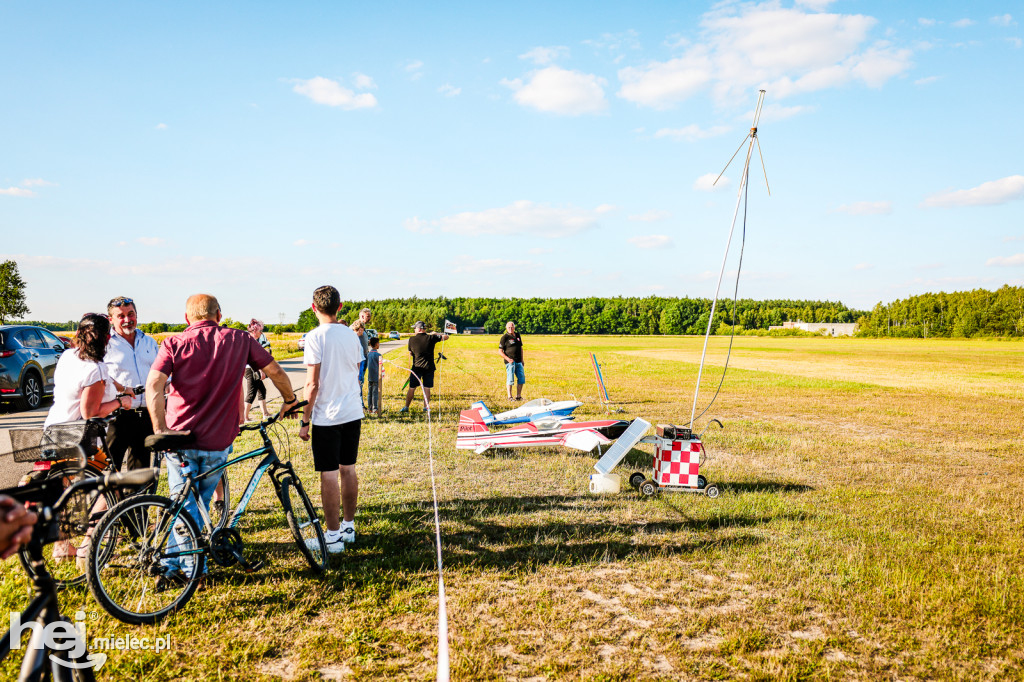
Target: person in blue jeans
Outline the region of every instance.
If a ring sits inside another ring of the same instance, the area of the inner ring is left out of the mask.
[[[217,298],[207,294],[196,294],[187,299],[185,315],[188,326],[185,331],[163,341],[150,370],[146,384],[146,401],[155,434],[190,433],[194,438],[194,449],[183,451],[181,457],[172,456],[167,459],[170,492],[172,497],[183,487],[187,471],[198,476],[225,462],[233,442],[239,433],[239,422],[243,415],[242,388],[244,366],[265,372],[283,396],[282,416],[299,402],[285,372],[248,332],[221,326],[222,314]],[[220,476],[209,476],[199,484],[200,497],[206,512]],[[172,562],[164,578],[175,582],[185,579],[178,571],[192,572],[193,561]],[[185,509],[202,526],[202,518],[192,496],[188,496]],[[177,541],[169,544],[175,547],[183,538],[175,533]]]
[[[506,325],[506,333],[499,339],[499,353],[503,358],[506,364],[506,381],[507,393],[509,400],[522,401],[522,390],[526,380],[523,357],[522,342],[520,334],[516,332],[514,323],[510,320]],[[516,384],[516,398],[512,397],[512,384]]]

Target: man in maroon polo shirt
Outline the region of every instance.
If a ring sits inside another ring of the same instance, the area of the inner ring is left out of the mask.
[[[187,299],[185,316],[188,326],[183,333],[166,339],[161,346],[147,378],[146,400],[155,433],[189,431],[195,436],[194,449],[180,451],[181,457],[168,457],[168,481],[172,497],[185,484],[181,471],[182,460],[191,465],[193,475],[199,475],[225,462],[234,439],[238,436],[242,407],[242,379],[246,365],[266,373],[285,399],[282,414],[298,402],[286,373],[248,332],[218,326],[222,316],[217,298],[206,294],[196,294]],[[219,477],[212,476],[197,483],[198,491],[207,511]],[[202,519],[190,495],[185,506],[201,527]],[[164,391],[170,377],[173,380],[164,403]]]

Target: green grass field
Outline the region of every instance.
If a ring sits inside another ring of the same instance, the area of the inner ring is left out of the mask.
[[[703,472],[723,490],[719,499],[676,493],[644,499],[626,485],[618,496],[591,496],[586,487],[594,456],[554,449],[475,454],[454,449],[457,412],[482,397],[497,410],[507,408],[495,336],[449,339],[435,397],[433,431],[450,625],[453,679],[750,679],[1020,679],[1024,674],[1024,499],[1023,495],[1024,347],[1020,342],[761,338],[737,336],[722,392],[697,429],[713,416],[725,423],[704,435],[710,459]],[[255,575],[222,568],[184,610],[153,627],[129,627],[107,616],[84,589],[63,594],[65,612],[87,611],[89,636],[171,636],[170,652],[112,652],[99,678],[162,680],[434,679],[437,648],[437,583],[426,420],[421,409],[399,418],[401,373],[390,366],[384,385],[388,415],[364,421],[359,465],[361,506],[355,546],[334,559],[327,578],[310,576],[294,546],[268,482],[241,530],[251,554],[268,560]],[[578,419],[603,415],[588,354],[597,353],[611,396],[627,417],[682,424],[689,420],[702,338],[526,337],[527,397],[579,398]],[[1,566],[0,606],[10,610],[25,607],[30,589],[16,560]],[[703,407],[719,382],[728,338],[712,338],[700,402]],[[315,503],[320,500],[306,445],[292,438],[292,456]],[[618,473],[650,468],[650,445],[630,452]],[[21,659],[17,652],[0,666],[0,678],[13,679]],[[233,490],[242,490],[248,471],[235,471]],[[404,350],[387,356],[404,363]]]

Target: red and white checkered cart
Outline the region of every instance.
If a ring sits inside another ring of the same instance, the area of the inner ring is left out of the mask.
[[[629,477],[629,482],[645,496],[651,496],[660,491],[701,493],[715,499],[720,493],[716,485],[708,483],[706,477],[700,474],[700,467],[705,454],[704,446],[698,436],[692,434],[691,430],[670,425],[657,425],[656,435],[644,437],[640,442],[653,443],[655,447],[652,466],[653,472],[652,480],[648,480],[643,473],[637,472]]]

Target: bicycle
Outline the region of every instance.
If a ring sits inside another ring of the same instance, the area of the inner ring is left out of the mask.
[[[106,450],[106,429],[121,410],[117,410],[108,416],[52,425],[44,431],[39,429],[12,429],[10,433],[16,461],[34,461],[34,470],[23,478],[22,483],[51,478],[63,480],[66,486],[85,478],[97,478],[112,470],[109,456]],[[62,514],[59,542],[78,548],[88,541],[89,533],[103,513],[123,499],[124,495],[120,489],[109,489],[102,495],[105,505],[101,508],[98,500],[92,506],[85,506],[85,496],[80,496],[66,507]],[[83,584],[86,579],[85,571],[80,569],[74,556],[55,557],[56,542],[46,546],[43,556],[59,590]],[[32,563],[26,549],[19,550],[19,559],[27,572],[32,573]],[[79,446],[87,453],[84,465],[77,460]],[[221,528],[226,522],[226,518],[217,518],[214,525]],[[133,389],[135,394],[141,393],[145,387],[140,386]],[[159,470],[160,462],[156,456],[154,465]]]
[[[31,539],[26,547],[33,569],[27,572],[33,584],[34,598],[20,615],[18,631],[9,630],[0,640],[0,660],[4,660],[12,650],[12,639],[20,650],[22,635],[26,629],[32,632],[18,678],[19,682],[33,682],[52,679],[61,682],[94,682],[93,667],[102,664],[103,658],[89,655],[83,631],[79,631],[71,621],[60,613],[57,583],[47,569],[43,548],[55,541],[62,523],[62,514],[74,501],[82,496],[93,498],[123,486],[145,485],[156,479],[157,469],[140,469],[124,474],[110,474],[78,481],[67,487],[61,479],[48,477],[25,485],[0,491],[21,502],[33,505],[38,517]]]
[[[248,572],[258,570],[263,562],[250,563],[243,555],[244,544],[237,527],[264,474],[268,471],[296,544],[311,568],[319,574],[327,568],[328,553],[320,521],[290,461],[281,461],[266,430],[279,419],[277,415],[257,424],[241,427],[242,431],[260,431],[263,446],[234,458],[198,476],[193,474],[188,464],[182,464],[185,486],[172,498],[155,495],[135,496],[118,503],[103,516],[96,528],[87,563],[87,583],[92,594],[106,611],[123,622],[134,624],[152,624],[187,604],[198,588],[205,572],[207,559],[222,567],[238,564]],[[231,467],[263,455],[224,528],[214,528],[198,493],[196,482],[218,475]],[[173,458],[190,443],[192,437],[179,434],[159,434],[147,438],[147,445]],[[183,513],[189,494],[195,502],[201,516],[202,530],[189,513]],[[293,490],[299,504],[292,504]],[[307,403],[301,402],[292,410],[297,410]]]

